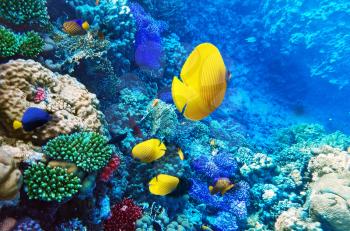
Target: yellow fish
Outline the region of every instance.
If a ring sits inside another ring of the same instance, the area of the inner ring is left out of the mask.
[[[205,225],[202,225],[201,228],[203,230],[209,231],[213,231],[211,228]]]
[[[219,193],[220,191],[221,195],[223,195],[229,190],[233,188],[234,186],[228,178],[220,178],[216,180],[215,186],[209,186],[209,190],[212,195]]]
[[[180,74],[182,81],[175,77],[172,82],[172,96],[177,109],[187,118],[191,120],[200,120],[206,117],[219,107],[224,98],[227,86],[227,78],[229,74],[227,70],[219,50],[213,45],[209,43],[203,43],[195,48],[190,55],[183,66]]]
[[[87,21],[83,22],[82,20],[78,19],[77,20],[73,20],[69,21],[63,23],[63,31],[70,35],[74,36],[77,35],[84,35],[89,28],[90,26],[88,22]]]
[[[182,148],[178,148],[177,154],[178,153],[180,159],[183,160],[185,159],[183,151],[180,149]]]
[[[155,177],[149,182],[149,190],[151,194],[156,195],[164,196],[169,194],[174,191],[177,187],[180,181],[179,178],[169,175],[164,174],[160,174]]]
[[[136,145],[132,150],[132,156],[135,158],[140,160],[141,162],[150,163],[160,158],[164,155],[166,151],[166,147],[164,143],[163,143],[158,139],[150,139]]]

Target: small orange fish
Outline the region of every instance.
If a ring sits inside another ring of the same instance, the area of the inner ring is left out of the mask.
[[[105,37],[102,31],[98,31],[97,35],[99,40],[104,40],[105,38]]]
[[[152,104],[152,107],[154,107],[158,105],[159,101],[159,99],[155,99]]]
[[[98,6],[100,2],[100,0],[96,0],[95,5]]]
[[[213,195],[219,193],[221,193],[221,195],[224,195],[226,192],[234,187],[234,184],[227,178],[218,178],[216,181],[214,186],[209,186],[209,190],[212,196]]]

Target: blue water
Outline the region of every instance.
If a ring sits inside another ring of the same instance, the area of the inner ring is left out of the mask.
[[[97,97],[96,106],[102,113],[91,123],[101,123],[101,129],[93,131],[115,141],[111,146],[120,164],[107,180],[99,180],[104,168],[85,173],[77,163],[75,175],[83,184],[83,189],[62,201],[48,201],[42,197],[33,200],[28,196],[31,189],[25,175],[23,185],[19,180],[16,198],[6,198],[1,194],[6,191],[1,179],[8,179],[0,170],[0,186],[4,187],[4,192],[0,191],[0,230],[119,230],[123,231],[160,230],[172,231],[203,230],[226,231],[242,230],[257,231],[273,230],[350,231],[349,187],[350,99],[350,2],[345,0],[246,0],[185,1],[181,0],[28,0],[28,6],[7,7],[13,3],[3,0],[0,6],[0,26],[17,34],[17,45],[25,40],[19,36],[32,30],[42,38],[43,43],[36,55],[25,55],[23,46],[11,54],[5,52],[10,46],[5,36],[0,33],[0,66],[17,59],[33,60],[49,70],[76,79]],[[228,82],[223,103],[212,113],[199,121],[188,120],[175,106],[171,91],[173,76],[179,76],[185,61],[196,46],[208,42],[218,48],[232,77]],[[1,127],[0,132],[0,156],[4,145],[17,147],[19,142],[32,142],[31,150],[45,154],[45,144],[56,136],[89,130],[85,126],[56,130],[50,139],[41,137],[40,127],[32,133],[15,133],[8,124],[21,113],[13,115],[5,102],[0,107]],[[165,155],[152,163],[144,163],[131,155],[133,146],[151,138],[158,139],[167,146]],[[173,194],[162,196],[150,194],[148,182],[159,173],[177,176],[180,182]],[[62,31],[63,23],[75,19],[89,22],[90,28],[79,36]],[[209,186],[215,186],[218,178],[226,178],[234,186],[223,194],[210,195]],[[70,111],[64,106],[65,116],[54,118],[47,128],[61,122],[81,118],[84,124],[85,114]],[[41,162],[48,166],[53,157],[20,162],[15,168],[24,176],[25,170]],[[35,106],[32,95],[14,101],[11,108],[20,108],[19,102],[25,101],[27,106]],[[50,103],[52,91],[47,89],[47,96],[38,106],[46,108]],[[38,87],[51,88],[45,82],[31,83],[33,91]],[[66,103],[76,105],[69,95],[76,93],[67,91]],[[8,97],[9,91],[2,91],[0,74],[0,97]],[[184,152],[184,161],[179,158],[178,149]],[[73,157],[64,162],[76,164]],[[124,198],[130,198],[133,204],[126,204]],[[94,150],[95,159],[103,158]],[[28,47],[35,47],[34,42],[30,41]],[[143,211],[137,217],[137,208]],[[13,82],[14,89],[20,88]],[[2,141],[8,138],[16,141]],[[81,142],[90,142],[89,138]]]

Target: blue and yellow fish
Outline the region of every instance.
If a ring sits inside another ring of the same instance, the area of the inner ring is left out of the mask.
[[[52,118],[48,112],[42,109],[34,107],[31,107],[27,108],[22,117],[21,120],[14,120],[13,123],[13,128],[16,130],[20,128],[23,128],[23,130],[28,132],[33,130],[44,125],[48,122],[52,120]]]
[[[88,22],[86,21],[83,22],[81,19],[75,19],[77,20],[72,20],[64,22],[63,25],[63,31],[70,35],[74,36],[78,35],[82,35],[86,34],[86,33],[89,28],[90,27]]]

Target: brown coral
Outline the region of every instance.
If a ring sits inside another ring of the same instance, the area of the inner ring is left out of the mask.
[[[36,144],[42,144],[47,140],[61,134],[66,134],[71,132],[76,129],[90,130],[98,132],[101,128],[100,116],[103,114],[97,110],[98,105],[98,101],[95,95],[88,92],[86,88],[74,78],[68,75],[62,75],[54,73],[40,64],[32,60],[23,60],[19,59],[0,65],[0,112],[1,122],[8,136],[17,138],[23,140],[31,141]],[[25,132],[23,129],[15,130],[11,127],[14,120],[20,120],[24,111],[31,106],[38,107],[52,112],[53,120],[41,127],[31,132]],[[44,88],[47,94],[46,101],[36,104],[33,98],[33,93],[37,87]],[[62,101],[68,107],[59,107],[56,105],[62,105]]]
[[[22,175],[19,169],[17,169],[17,166],[13,158],[9,155],[5,153],[0,153],[0,200],[5,200],[14,199],[17,195],[19,191],[22,184]]]

